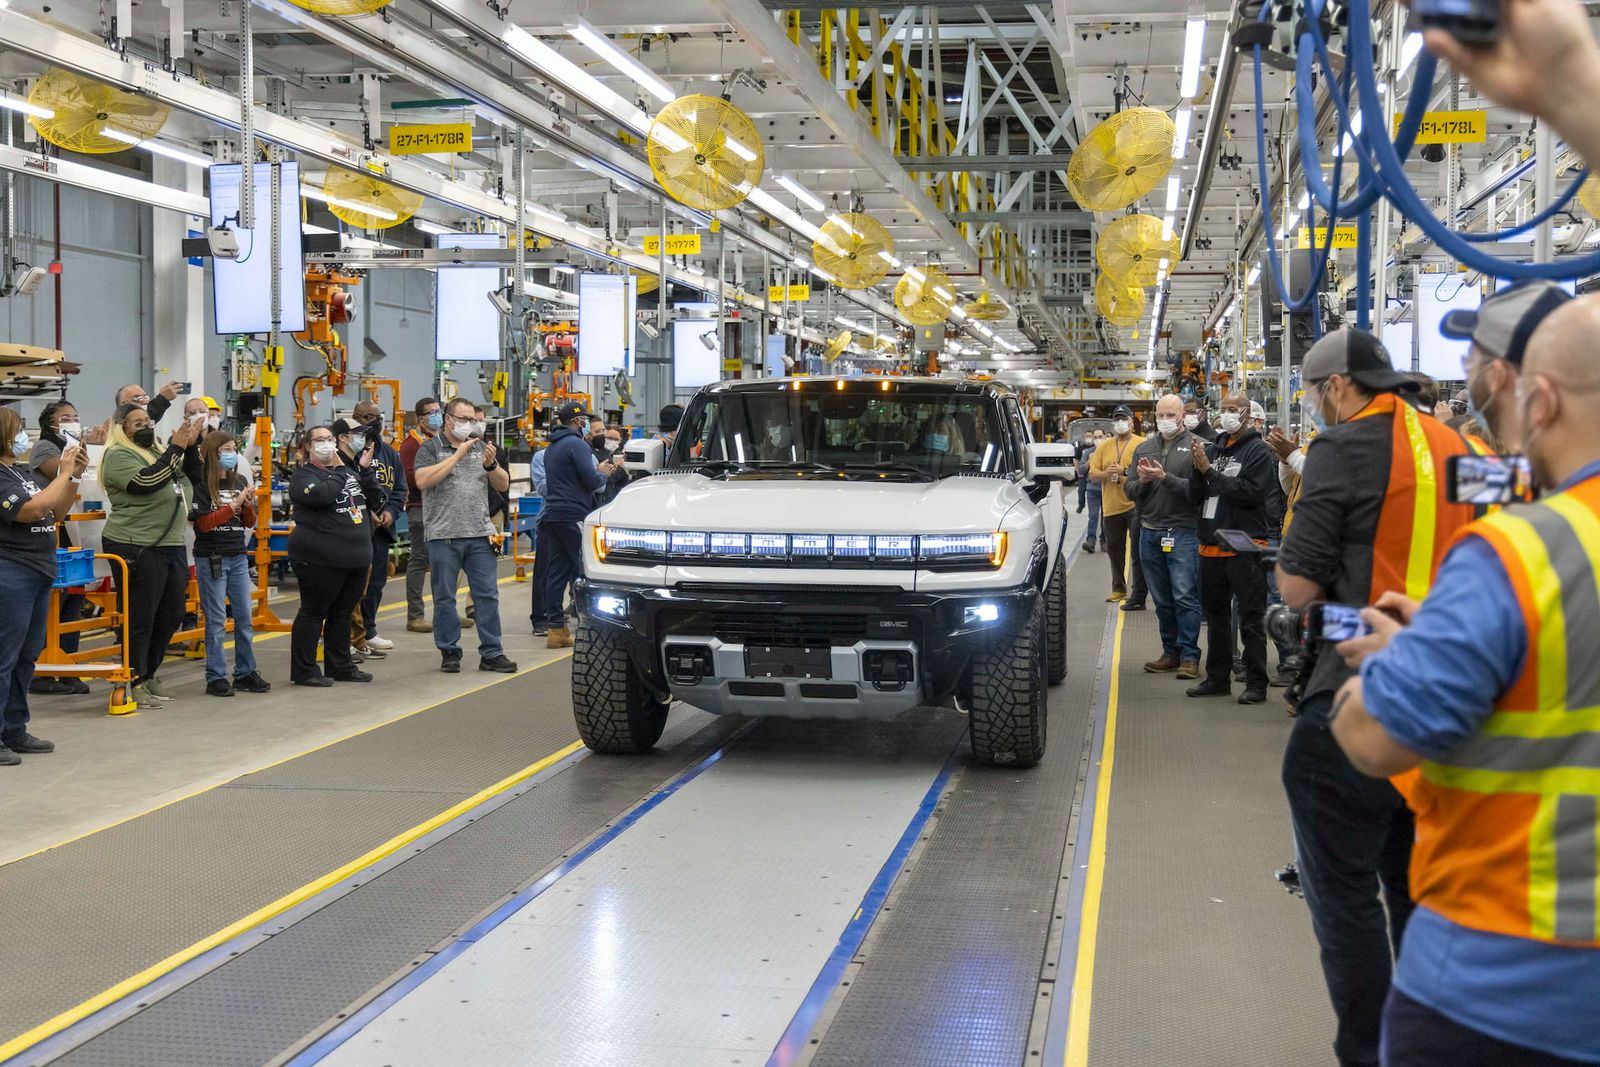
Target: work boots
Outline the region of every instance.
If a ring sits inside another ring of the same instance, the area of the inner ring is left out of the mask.
[[[575,643],[570,629],[564,626],[549,629],[547,636],[547,649],[572,648]]]

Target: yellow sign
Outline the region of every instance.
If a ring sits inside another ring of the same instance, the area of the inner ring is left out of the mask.
[[[447,124],[395,125],[389,128],[389,152],[394,155],[444,153],[469,153],[472,149],[473,124],[469,123]]]
[[[1484,143],[1487,136],[1487,119],[1485,110],[1465,110],[1461,111],[1432,111],[1425,113],[1419,127],[1415,144]],[[1394,117],[1394,126],[1397,133],[1403,117],[1397,113]]]
[[[723,358],[722,365],[724,372],[738,372],[742,370],[743,366],[743,362],[742,358],[737,357]]]
[[[769,286],[768,293],[768,300],[773,303],[790,302],[808,302],[810,294],[810,288],[809,284],[786,286]]]
[[[1298,247],[1303,249],[1315,247],[1320,248],[1324,247],[1328,240],[1328,231],[1326,227],[1317,227],[1314,238],[1307,227],[1300,227],[1298,231]],[[1357,226],[1337,226],[1333,234],[1333,249],[1353,249],[1357,247],[1358,231]]]
[[[680,234],[668,235],[666,239],[666,254],[671,256],[700,254],[701,250],[701,236],[697,234]],[[661,251],[661,235],[650,235],[643,238],[642,249],[646,255],[659,255]]]

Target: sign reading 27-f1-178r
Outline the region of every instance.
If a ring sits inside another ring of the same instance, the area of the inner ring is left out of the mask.
[[[467,153],[471,151],[473,127],[472,123],[448,124],[393,125],[389,129],[389,152],[395,155],[445,153]]]
[[[701,236],[696,234],[669,234],[666,239],[666,254],[670,256],[685,255],[695,255],[701,253]],[[643,252],[648,255],[659,255],[661,251],[661,235],[648,235],[643,238],[642,245]]]
[[[1420,124],[1415,144],[1484,143],[1487,136],[1487,116],[1484,110],[1426,112]],[[1402,117],[1398,112],[1394,117],[1394,129],[1398,132]]]

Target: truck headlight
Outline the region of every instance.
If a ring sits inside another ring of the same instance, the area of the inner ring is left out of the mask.
[[[666,531],[597,526],[593,527],[593,544],[597,558],[602,562],[658,562],[666,559],[668,539]]]
[[[1003,530],[987,534],[922,535],[919,539],[919,559],[927,564],[960,566],[987,565],[994,568],[1001,567],[1006,557],[1009,536]]]

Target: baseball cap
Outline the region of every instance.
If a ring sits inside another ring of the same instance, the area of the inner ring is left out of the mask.
[[[1450,311],[1440,323],[1440,333],[1451,340],[1469,340],[1487,354],[1521,366],[1527,342],[1544,318],[1573,298],[1554,282],[1538,280],[1511,286],[1486,299],[1477,309]]]
[[[1417,393],[1419,384],[1393,368],[1389,354],[1379,339],[1369,332],[1352,328],[1345,328],[1327,334],[1315,343],[1307,353],[1302,371],[1302,380],[1308,384],[1320,382],[1335,374],[1345,375],[1366,388],[1378,392],[1398,392]]]
[[[336,437],[354,434],[365,434],[366,427],[352,420],[338,419],[332,425],[332,430]]]
[[[1131,408],[1125,405],[1119,405],[1114,410],[1113,417],[1127,417],[1131,418],[1133,414]]]
[[[1257,401],[1252,400],[1250,403],[1250,419],[1256,420],[1265,421],[1266,417],[1264,407]]]
[[[580,417],[591,417],[584,405],[575,401],[569,401],[558,406],[555,412],[555,421],[559,424],[564,425]]]
[[[221,411],[222,407],[215,399],[209,396],[202,396],[200,399],[206,404],[207,408],[213,411]]]

